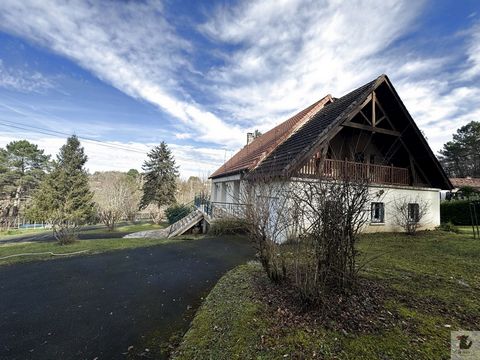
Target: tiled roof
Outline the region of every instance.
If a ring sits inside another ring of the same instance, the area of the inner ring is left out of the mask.
[[[252,170],[276,148],[297,130],[306,122],[310,119],[328,103],[332,101],[332,97],[328,95],[323,98],[262,135],[256,138],[249,144],[244,147],[210,176],[212,178],[234,174],[244,170]]]
[[[248,172],[248,177],[291,177],[315,150],[320,148],[323,141],[329,141],[328,136],[334,136],[336,129],[340,131],[342,123],[351,117],[367,99],[372,91],[376,92],[377,97],[383,94],[393,113],[398,115],[396,119],[402,133],[401,137],[405,147],[415,152],[417,164],[428,176],[432,187],[447,189],[451,189],[452,185],[397,93],[386,75],[382,75],[372,81],[339,98],[332,98],[330,95],[315,103],[253,141],[242,149],[210,176],[216,178],[236,174],[243,171]]]
[[[372,90],[377,80],[377,78],[327,105],[317,112],[313,118],[307,122],[296,132],[274,150],[254,171],[258,174],[268,174],[272,176],[282,175],[286,171],[289,164],[295,163],[299,156],[307,152],[313,147],[317,145],[317,140],[321,137],[324,132],[328,130],[349,114],[349,110],[357,104],[362,103]]]
[[[480,178],[474,178],[468,177],[466,178],[450,178],[450,181],[455,188],[459,188],[462,187],[467,186],[475,188],[480,189]]]

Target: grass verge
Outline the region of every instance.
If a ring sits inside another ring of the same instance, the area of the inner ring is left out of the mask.
[[[109,239],[78,240],[72,244],[62,246],[54,242],[43,242],[15,243],[0,245],[0,262],[0,266],[23,262],[42,260],[47,260],[69,256],[90,255],[105,252],[118,250],[152,246],[191,239],[188,237],[179,237],[170,239],[148,239],[144,238],[134,239],[115,238]],[[73,253],[86,250],[86,252],[71,255],[61,256],[53,256],[50,254],[46,254],[10,257],[1,259],[11,255],[29,253],[39,253],[52,252],[56,254],[62,254]]]
[[[260,294],[275,294],[278,289],[267,280],[259,264],[251,263],[238,267],[223,277],[208,296],[196,315],[181,344],[174,355],[173,359],[274,359],[283,358],[304,359],[327,358],[350,359],[450,359],[450,330],[480,330],[480,279],[477,269],[480,256],[480,242],[473,240],[471,235],[447,233],[435,231],[421,233],[415,237],[398,234],[372,234],[363,236],[358,247],[361,253],[360,263],[365,264],[360,276],[384,288],[387,295],[382,301],[384,310],[392,314],[393,323],[373,332],[345,331],[329,324],[323,324],[315,319],[297,321],[303,317],[292,316],[288,309],[280,307],[275,299],[269,300]]]

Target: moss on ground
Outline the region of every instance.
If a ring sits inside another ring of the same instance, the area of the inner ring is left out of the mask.
[[[397,318],[395,325],[373,333],[351,333],[329,330],[320,323],[313,326],[284,322],[279,326],[277,313],[256,291],[259,283],[270,287],[259,264],[251,263],[236,268],[223,277],[208,296],[196,315],[173,359],[277,359],[281,358],[302,359],[318,358],[359,359],[450,359],[450,331],[462,328],[471,329],[480,329],[480,283],[477,269],[480,256],[480,242],[475,240],[468,234],[456,234],[436,231],[422,233],[414,237],[398,234],[375,234],[363,236],[358,247],[362,254],[361,261],[365,264],[361,276],[381,284],[386,290],[388,295],[383,306]]]

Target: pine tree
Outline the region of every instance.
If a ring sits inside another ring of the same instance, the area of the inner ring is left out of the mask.
[[[1,223],[6,226],[13,222],[20,215],[33,192],[39,185],[48,170],[50,165],[49,156],[44,154],[43,150],[39,149],[37,145],[31,143],[26,140],[21,140],[8,143],[5,149],[0,149],[0,194],[2,202],[1,209]]]
[[[144,174],[143,194],[140,207],[144,208],[153,203],[159,207],[175,203],[176,184],[176,180],[178,176],[178,169],[172,154],[165,142],[162,142],[148,153],[148,158],[142,167]]]
[[[53,226],[54,234],[59,243],[64,244],[70,243],[74,241],[77,228],[92,218],[94,213],[93,193],[90,191],[87,172],[84,168],[87,158],[76,135],[67,139],[67,143],[61,148],[56,160],[53,171],[47,175],[34,199],[34,205],[30,212],[30,216],[50,222]]]
[[[440,152],[440,160],[448,175],[454,177],[464,177],[468,176],[475,177],[480,177],[480,122],[473,121],[461,127],[453,135],[453,140],[446,142]]]

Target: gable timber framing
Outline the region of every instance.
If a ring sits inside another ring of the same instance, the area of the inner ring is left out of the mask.
[[[405,108],[403,104],[396,93],[392,91],[392,88],[386,76],[381,76],[376,80],[369,93],[363,98],[347,107],[320,135],[312,145],[301,152],[284,170],[284,176],[291,176],[299,171],[313,156],[319,149],[323,148],[322,144],[328,143],[344,128],[349,127],[367,131],[373,134],[376,133],[383,134],[395,137],[395,143],[398,139],[398,144],[395,145],[395,151],[390,153],[390,157],[397,153],[400,148],[404,149],[409,157],[412,185],[419,180],[418,175],[429,185],[431,185],[430,179],[416,160],[408,146],[402,138],[402,135],[410,128],[423,140],[422,145],[426,148],[429,155],[433,155],[428,145],[425,141],[420,131],[409,114],[405,112]],[[403,110],[403,115],[406,120],[406,125],[402,131],[398,131],[388,116],[386,111],[380,103],[375,92],[383,83],[387,84],[388,88],[394,99]],[[351,121],[353,118],[358,115],[365,119],[371,126]],[[448,179],[444,174],[443,169],[439,166],[438,161],[435,157],[431,157],[444,177],[444,183],[449,184]],[[371,107],[371,118],[369,119],[362,110],[370,103]],[[391,129],[377,126],[382,122],[386,122]],[[380,110],[377,114],[376,107]]]
[[[340,131],[342,130],[341,123],[345,121],[349,121],[355,115],[371,100],[371,92],[370,92],[358,101],[351,104],[335,118],[319,136],[315,142],[311,146],[306,148],[298,154],[298,156],[286,166],[283,172],[283,176],[289,177],[299,170],[303,165],[323,143],[328,142]],[[372,86],[372,90],[376,88],[382,81],[381,77],[377,78]]]
[[[348,136],[371,136],[361,141],[375,141],[382,150],[384,164],[387,159],[400,162],[411,170],[411,180],[417,178],[422,181],[422,186],[429,183],[436,188],[449,189],[451,185],[434,155],[411,117],[406,110],[386,75],[382,75],[372,81],[338,98],[333,98],[331,102],[303,121],[294,131],[290,131],[288,136],[275,144],[270,151],[264,152],[254,160],[259,160],[245,168],[246,179],[265,178],[289,178],[298,173],[299,169],[317,155],[319,156],[326,143],[330,142],[342,129],[357,129],[361,131],[344,130]],[[312,108],[304,109],[302,117]],[[354,138],[346,143],[356,142]],[[222,174],[214,176],[225,176]]]

